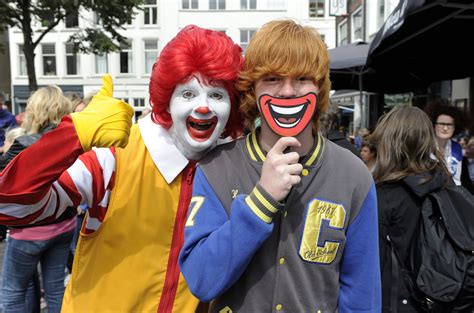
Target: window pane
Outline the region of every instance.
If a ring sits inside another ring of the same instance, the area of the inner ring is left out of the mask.
[[[156,0],[145,0],[144,3],[147,4],[152,5],[156,5],[157,1],[156,3]]]
[[[129,73],[129,61],[128,52],[121,52],[120,55],[120,73]]]
[[[48,12],[44,12],[40,13],[41,23],[42,27],[47,27],[54,22],[54,16],[53,12],[47,11]]]
[[[217,0],[209,0],[209,7],[212,11],[213,10],[217,9]]]
[[[96,60],[96,69],[95,69],[97,74],[102,74],[108,72],[107,57],[107,55],[103,54],[105,55],[96,55],[95,62]]]
[[[254,35],[255,31],[256,30],[241,30],[240,33],[240,45],[244,53],[245,53],[246,49],[251,38]]]
[[[189,0],[182,0],[182,9],[189,9]]]
[[[246,30],[241,30],[240,33],[240,41],[243,42],[248,42],[248,31]]]
[[[43,66],[44,74],[45,76],[56,75],[56,68],[55,57],[53,56],[44,56],[43,59]]]
[[[257,1],[255,0],[250,0],[250,9],[256,9],[256,7]]]
[[[152,24],[157,24],[157,8],[152,8],[152,12],[153,16],[152,20]]]
[[[20,55],[20,75],[25,76],[23,75],[27,75],[26,59],[24,55]]]
[[[157,57],[157,52],[145,52],[145,73],[151,73],[153,66]]]
[[[192,0],[192,9],[198,9],[198,0]]]
[[[54,44],[43,44],[42,46],[42,50],[43,54],[54,54],[55,52],[55,48]]]
[[[149,41],[145,41],[145,73],[151,73],[152,69],[158,55],[158,44],[157,40],[147,40]]]
[[[247,9],[247,0],[241,0],[241,9],[243,10]]]
[[[226,1],[224,0],[219,0],[219,9],[221,10],[225,10],[226,8]]]
[[[149,8],[145,8],[144,17],[144,24],[148,25],[149,23],[150,25],[150,13]]]
[[[77,75],[77,56],[75,55],[71,55],[73,56],[68,56],[66,57],[67,65],[67,74],[70,75]]]
[[[323,0],[318,0],[317,3],[318,3],[317,6],[317,17],[324,17],[325,15],[325,1]]]
[[[131,44],[130,42],[126,42],[126,43],[121,42],[120,45],[120,49],[122,50],[126,50],[131,48]]]
[[[145,99],[143,98],[136,98],[132,99],[134,100],[134,106],[137,107],[144,107],[145,105]]]
[[[78,27],[78,14],[76,13],[72,13],[68,15],[67,15],[65,20],[66,28],[71,28]]]
[[[19,61],[20,65],[19,70],[19,75],[27,75],[26,60],[23,49],[24,45],[20,44],[19,47]]]
[[[145,50],[159,49],[158,48],[158,43],[155,41],[146,41],[145,44]]]
[[[74,45],[72,44],[66,44],[66,53],[68,54],[70,54],[74,53]]]

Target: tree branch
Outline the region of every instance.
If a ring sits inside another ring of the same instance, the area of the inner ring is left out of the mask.
[[[46,34],[59,24],[59,22],[63,19],[64,15],[60,14],[62,15],[59,15],[57,20],[53,23],[48,26],[46,30],[42,32],[40,36],[33,42],[33,47],[36,48],[36,47],[41,41]]]

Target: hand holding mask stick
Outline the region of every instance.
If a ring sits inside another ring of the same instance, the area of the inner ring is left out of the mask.
[[[266,159],[263,164],[261,177],[259,183],[273,198],[275,200],[280,202],[286,198],[292,187],[301,181],[300,175],[304,167],[299,162],[299,154],[296,152],[283,153],[287,148],[298,147],[302,144],[294,137],[281,137],[267,154]]]

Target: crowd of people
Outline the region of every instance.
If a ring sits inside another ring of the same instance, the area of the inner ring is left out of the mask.
[[[0,223],[9,227],[3,267],[3,312],[38,312],[43,294],[50,312],[423,312],[427,307],[455,312],[474,312],[470,277],[454,302],[439,306],[435,297],[415,298],[409,279],[401,279],[393,293],[393,263],[412,274],[420,268],[410,263],[422,213],[422,201],[414,196],[460,184],[473,193],[474,171],[474,137],[456,141],[465,126],[456,109],[444,103],[429,105],[424,111],[416,107],[398,106],[383,116],[371,134],[367,129],[356,133],[352,145],[340,131],[339,109],[329,101],[330,86],[328,49],[316,30],[287,19],[265,23],[253,36],[243,57],[241,48],[225,34],[191,25],[184,28],[164,47],[152,70],[149,87],[151,111],[132,124],[133,109],[125,102],[113,97],[113,79],[104,75],[102,89],[90,99],[82,99],[74,94],[65,94],[56,86],[41,87],[29,97],[22,125],[3,117],[5,134],[0,166]],[[474,273],[473,260],[469,272]]]

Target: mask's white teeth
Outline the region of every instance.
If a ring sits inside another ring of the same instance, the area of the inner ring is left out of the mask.
[[[272,110],[277,113],[279,114],[286,115],[290,115],[295,114],[299,112],[303,109],[304,105],[300,105],[295,107],[284,107],[273,105],[271,105]]]
[[[280,122],[276,119],[273,120],[277,123],[277,125],[283,128],[291,128],[295,126],[299,123],[301,119],[299,119],[295,122],[294,123],[286,124]]]

